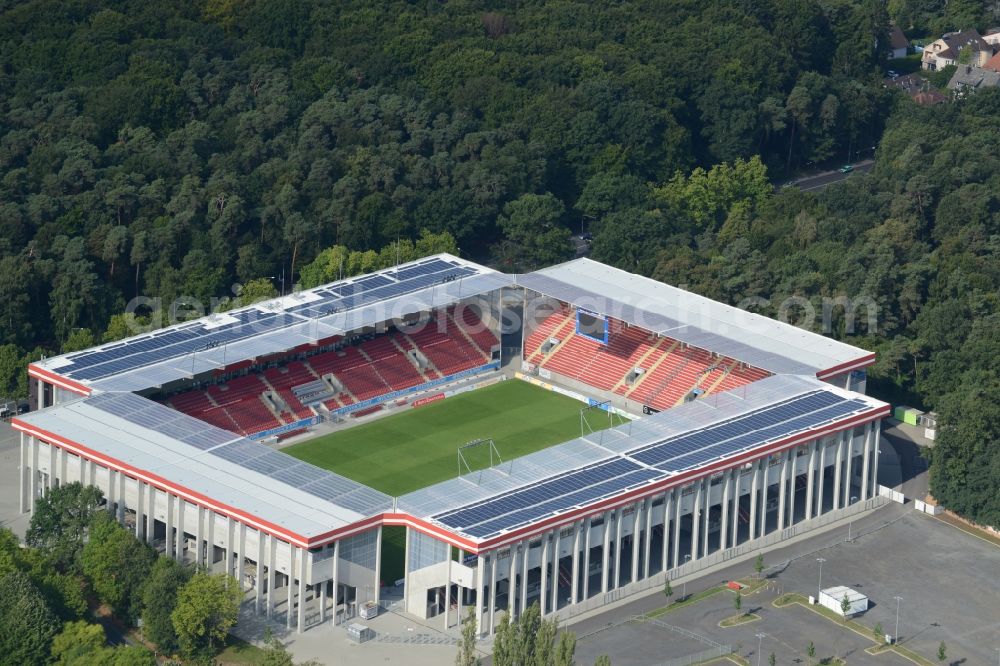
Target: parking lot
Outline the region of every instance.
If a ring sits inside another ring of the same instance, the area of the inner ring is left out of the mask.
[[[816,595],[819,573],[818,557],[823,557],[822,587],[845,585],[870,596],[870,609],[856,619],[871,628],[878,622],[889,635],[895,632],[896,596],[900,597],[899,632],[903,645],[936,663],[939,642],[947,643],[947,664],[995,664],[1000,643],[1000,586],[995,573],[1000,570],[1000,548],[930,517],[898,505],[887,509],[891,524],[848,543],[844,541],[815,552],[803,545],[798,553],[781,554],[793,560],[771,576],[772,588],[744,598],[743,609],[757,613],[762,619],[723,630],[717,623],[735,614],[732,593],[727,591],[659,618],[666,623],[692,631],[712,641],[731,645],[736,652],[757,664],[757,634],[762,632],[762,664],[773,651],[777,664],[806,663],[809,641],[816,646],[816,658],[839,657],[851,664],[892,666],[912,663],[892,652],[873,656],[863,652],[874,642],[798,604],[777,609],[772,603],[782,592]],[[659,663],[692,654],[702,648],[665,631],[647,633],[641,649],[637,649],[634,629],[628,626],[583,636],[578,647],[579,663],[590,663],[598,654],[609,654],[616,666]],[[583,635],[612,620],[609,613],[574,628]],[[647,610],[664,604],[664,597],[645,599]],[[751,565],[742,565],[742,571],[725,572],[733,577],[751,574]],[[691,584],[689,593],[722,581],[712,580],[703,585]],[[640,610],[635,606],[618,615],[617,621]],[[794,560],[801,552],[809,555]]]

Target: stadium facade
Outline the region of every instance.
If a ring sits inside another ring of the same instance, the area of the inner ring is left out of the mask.
[[[243,584],[255,611],[299,629],[367,614],[380,600],[383,526],[406,527],[402,604],[408,613],[452,627],[472,608],[482,635],[492,634],[501,613],[517,614],[537,600],[546,616],[568,617],[875,506],[880,422],[890,407],[864,395],[869,352],[583,258],[529,274],[507,275],[449,255],[440,255],[30,365],[34,411],[12,421],[21,434],[20,508],[27,513],[50,488],[76,481],[102,488],[109,509],[140,538],[177,558],[232,574]],[[533,382],[581,399],[581,437],[395,498],[290,457],[271,444],[327,421],[347,423],[373,412],[416,406],[501,377]],[[619,419],[613,428],[588,432],[593,418]]]

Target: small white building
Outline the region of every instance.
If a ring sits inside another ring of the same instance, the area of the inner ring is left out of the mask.
[[[849,617],[868,610],[868,600],[867,596],[863,594],[845,586],[838,586],[821,590],[819,598],[819,604],[833,611],[846,617]],[[846,597],[850,605],[847,612],[843,611],[842,601]]]

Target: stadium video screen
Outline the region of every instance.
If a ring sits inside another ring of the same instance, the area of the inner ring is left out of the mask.
[[[577,310],[577,328],[576,332],[579,334],[606,344],[608,335],[607,319],[605,317],[581,310]]]

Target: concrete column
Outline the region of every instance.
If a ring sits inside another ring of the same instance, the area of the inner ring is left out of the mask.
[[[493,635],[495,628],[496,592],[498,560],[499,550],[494,550],[490,557],[490,582],[489,605],[489,615],[488,634]]]
[[[452,566],[451,547],[449,544],[447,556],[446,571],[447,580],[445,590],[444,628],[446,632],[450,626],[450,593],[452,573]],[[459,626],[462,621],[461,613],[459,614],[457,619]],[[405,582],[404,584],[404,591],[406,591]],[[408,570],[408,562],[406,566]]]
[[[67,469],[69,452],[64,449],[59,449],[60,465],[60,474],[58,480],[60,485],[68,484],[68,474]]]
[[[738,547],[739,512],[741,492],[740,493],[741,479],[741,470],[738,468],[731,470],[732,480],[732,503],[730,521],[731,519],[731,534],[730,547]]]
[[[267,535],[268,546],[267,571],[267,586],[265,614],[268,619],[272,618],[275,602],[275,584],[276,540],[272,535]]]
[[[712,491],[710,478],[704,478],[704,500],[703,527],[703,540],[702,557],[706,557],[709,553],[710,514],[710,510],[712,503],[711,499]]]
[[[673,557],[674,567],[680,566],[680,531],[683,493],[681,488],[674,488],[675,497],[675,506],[673,548]]]
[[[40,448],[38,440],[33,436],[29,436],[29,446],[31,453],[31,474],[29,486],[30,488],[30,494],[29,511],[34,512],[36,501],[38,497],[39,485],[39,452]]]
[[[409,598],[412,591],[409,582],[409,560],[411,533],[409,527],[404,526],[404,537],[403,584],[404,602],[403,606],[404,612],[407,608],[409,603]],[[449,560],[451,560],[450,545],[448,551]],[[451,574],[449,565],[448,578],[449,576],[449,586]],[[461,620],[461,614],[459,611],[459,620]],[[446,618],[446,630],[447,628],[447,616]],[[461,594],[458,598],[461,599]]]
[[[561,527],[556,527],[553,531],[552,566],[552,573],[551,584],[552,588],[551,601],[551,613],[558,610],[559,567],[560,559],[560,549]]]
[[[327,599],[327,584],[325,580],[319,584],[320,594],[320,605],[319,609],[320,613],[320,622],[321,624],[325,622]]]
[[[612,589],[617,588],[621,586],[621,571],[622,567],[621,560],[621,556],[622,550],[621,545],[622,539],[623,507],[619,507],[616,511],[615,526],[616,532],[614,544],[614,584]]]
[[[19,513],[23,514],[30,508],[30,502],[28,496],[28,489],[30,480],[28,476],[28,456],[25,440],[25,435],[22,430],[19,434],[19,458],[20,462],[19,469]]]
[[[550,533],[546,533],[542,535],[542,548],[541,553],[540,576],[539,600],[541,615],[544,616],[548,611],[548,565],[550,554]]]
[[[669,559],[670,528],[671,512],[673,505],[673,498],[674,492],[672,488],[664,493],[663,512],[661,555],[661,569],[664,573],[669,570]]]
[[[195,516],[196,523],[194,531],[195,552],[194,555],[195,557],[194,562],[195,566],[200,566],[204,563],[203,552],[203,539],[204,535],[203,528],[204,516],[205,512],[203,507],[198,504]]]
[[[307,585],[306,584],[306,572],[308,556],[308,551],[303,548],[298,549],[299,567],[298,592],[297,632],[301,634],[305,629],[305,616],[306,594]]]
[[[879,460],[881,431],[880,422],[874,422],[873,427],[874,435],[872,455],[873,455],[871,487],[871,497],[878,495],[878,482],[877,473]]]
[[[477,586],[476,605],[475,618],[477,630],[477,635],[483,636],[483,624],[485,585],[485,553],[479,552],[477,559],[477,575],[476,580]]]
[[[758,491],[760,483],[760,461],[755,461],[753,465],[753,470],[750,493],[749,528],[748,540],[752,541],[757,538],[758,518]]]
[[[339,595],[339,549],[340,551],[339,541],[335,541],[332,545],[334,549],[332,582],[333,604],[333,617],[332,626],[337,626],[337,611]]]
[[[146,512],[144,505],[144,489],[145,485],[138,478],[135,480],[136,492],[135,525],[134,529],[136,540],[143,540],[144,536],[144,517]]]
[[[256,571],[254,597],[254,614],[259,616],[262,597],[262,591],[264,587],[264,547],[265,535],[258,529],[258,543],[256,559]]]
[[[818,459],[817,471],[818,475],[817,486],[815,516],[817,517],[823,514],[824,502],[825,469],[826,451],[826,443],[822,440],[817,441]]]
[[[609,569],[610,559],[608,551],[609,549],[610,525],[611,517],[614,512],[610,510],[605,512],[603,525],[602,558],[601,594],[605,594],[608,590],[609,578]]]
[[[159,492],[155,486],[146,484],[147,508],[146,543],[152,545],[156,538],[155,534],[156,520],[156,512],[158,505],[158,500]]]
[[[236,575],[237,579],[240,583],[240,589],[245,591],[245,571],[246,549],[246,526],[244,522],[239,522],[239,545],[237,554],[236,571]]]
[[[769,488],[770,464],[771,455],[769,455],[761,462],[762,472],[762,483],[761,492],[762,496],[760,510],[760,521],[759,536],[762,537],[766,535],[767,531],[767,511]]]
[[[813,441],[810,446],[807,475],[807,489],[805,503],[805,520],[810,520],[813,516],[814,492],[815,468],[817,453],[818,441]]]
[[[788,450],[781,452],[781,466],[779,474],[779,501],[777,521],[777,529],[780,533],[785,527],[786,503],[789,459]]]
[[[174,544],[174,534],[173,532],[175,519],[174,515],[175,511],[175,498],[170,492],[165,492],[166,506],[165,537],[165,555],[177,559]]]
[[[460,625],[463,618],[463,597],[465,588],[459,586],[457,592],[457,620]],[[459,549],[457,552],[459,563],[464,565],[464,558],[465,554],[463,550]]]
[[[639,564],[639,559],[641,542],[640,533],[641,521],[644,511],[644,501],[638,501],[634,506],[632,531],[631,576],[631,582],[634,583],[638,580]]]
[[[579,573],[580,539],[581,533],[583,528],[584,520],[573,524],[574,533],[573,540],[573,550],[571,563],[571,586],[570,603],[574,605],[578,603]]]
[[[87,468],[88,462],[81,454],[80,459],[79,476],[79,480],[80,484],[84,486],[88,485]]]
[[[720,524],[720,534],[719,547],[720,551],[726,550],[728,546],[728,526],[729,514],[730,492],[730,487],[734,470],[725,470],[722,492]]]
[[[376,549],[375,572],[375,596],[374,600],[376,604],[380,604],[381,582],[381,557],[380,557],[382,546],[382,526],[379,525],[376,537]]]
[[[583,567],[583,584],[582,597],[584,601],[589,597],[590,560],[591,540],[592,517],[587,517],[584,521],[584,538]]]
[[[516,594],[517,588],[516,584],[517,554],[517,548],[518,544],[511,544],[509,548],[508,567],[508,589],[507,612],[508,617],[512,622],[516,616],[515,610],[516,608]]]
[[[204,517],[207,522],[205,529],[207,535],[204,546],[205,550],[204,555],[204,561],[210,570],[214,570],[214,539],[215,511],[206,508]],[[231,575],[231,567],[227,562],[226,571],[226,575]],[[229,556],[228,549],[227,551],[227,559]]]
[[[176,555],[176,559],[181,562],[186,561],[184,560],[185,534],[185,510],[186,500],[181,497],[177,497],[177,510],[176,514],[177,518],[177,530],[175,539]]]
[[[523,613],[528,606],[527,593],[529,565],[530,539],[526,539],[524,543],[522,558],[521,596],[521,612]]]
[[[853,429],[844,432],[845,444],[845,467],[843,503],[845,508],[850,505],[852,479],[853,473],[853,439]]]
[[[234,568],[237,566],[234,560],[235,536],[235,523],[232,517],[227,517],[226,522],[225,570],[224,573],[228,576],[233,576],[239,581],[241,592],[242,590],[242,577],[234,573]],[[215,516],[213,511],[212,522],[210,525],[210,532],[211,534],[211,526],[215,521]],[[210,534],[210,543],[212,539]]]
[[[38,409],[42,409],[46,406],[45,401],[45,383],[40,379],[38,379],[36,384],[37,390],[37,405]]]
[[[291,629],[292,623],[294,600],[295,575],[296,553],[297,549],[293,546],[291,542],[288,542],[288,555],[289,559],[288,570],[286,585],[287,589],[286,622],[286,628]]]
[[[703,502],[704,484],[704,479],[698,479],[691,513],[692,523],[690,559],[693,561],[698,559],[698,547],[700,539],[700,529],[701,525],[700,514]]]
[[[650,573],[650,568],[651,540],[653,524],[653,498],[651,497],[646,499],[646,521],[643,566],[643,578],[648,580]]]
[[[842,483],[842,470],[844,443],[844,438],[842,433],[838,435],[837,448],[835,458],[834,484],[833,495],[833,504],[832,509],[836,510],[840,508],[840,501],[843,494]]]
[[[864,501],[868,499],[870,485],[869,481],[870,463],[870,451],[873,440],[872,429],[873,424],[870,422],[865,424],[864,439],[862,459],[862,480],[860,490],[860,501]]]
[[[57,448],[54,443],[48,443],[49,451],[49,470],[46,488],[47,492],[51,492],[56,486],[57,462],[56,458],[57,452]]]

